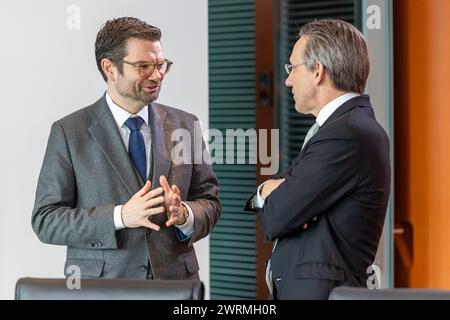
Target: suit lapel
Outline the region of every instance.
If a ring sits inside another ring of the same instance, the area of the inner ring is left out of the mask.
[[[90,115],[93,120],[92,124],[88,129],[88,130],[95,140],[103,154],[127,189],[131,196],[139,190],[141,183],[137,176],[136,172],[123,142],[112,114],[106,102],[105,95],[100,100],[95,103],[95,107]]]
[[[173,125],[166,118],[167,113],[155,103],[149,104],[149,120],[152,138],[152,168],[149,173],[149,178],[152,182],[152,189],[160,186],[159,177],[163,174],[167,179],[171,166],[171,154],[172,146],[171,135],[173,131]],[[151,221],[156,224],[163,226],[167,220],[167,214],[159,214],[151,217]]]
[[[149,120],[152,138],[152,170],[150,171],[149,178],[152,182],[152,188],[159,185],[159,176],[164,175],[167,179],[171,166],[171,155],[172,145],[171,136],[174,129],[173,124],[166,120],[167,113],[156,103],[149,104]]]

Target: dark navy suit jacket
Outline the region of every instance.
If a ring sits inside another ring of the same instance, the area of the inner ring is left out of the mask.
[[[364,95],[349,100],[334,112],[307,143],[294,160],[290,169],[280,176],[286,179],[266,200],[260,214],[263,231],[269,240],[279,239],[276,248],[270,257],[276,291],[278,299],[327,299],[332,288],[339,285],[358,286],[366,286],[367,269],[374,261],[382,231],[390,192],[390,163],[388,138],[384,130],[377,122],[368,96]],[[306,222],[310,226],[306,229],[301,228]],[[315,216],[319,217],[315,222],[311,221]],[[250,199],[246,207],[250,210]]]

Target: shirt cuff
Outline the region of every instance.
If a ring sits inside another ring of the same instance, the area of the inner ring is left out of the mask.
[[[125,228],[122,221],[121,212],[123,205],[118,205],[114,207],[114,214],[113,212],[114,218],[114,222],[115,230],[117,231]]]
[[[256,194],[254,198],[255,201],[254,202],[256,208],[261,209],[263,208],[265,201],[261,196],[260,192],[262,188],[266,182],[263,182],[258,188]]]
[[[187,208],[188,212],[188,217],[186,222],[182,225],[176,225],[176,226],[187,238],[191,238],[193,234],[194,230],[194,215],[192,209],[184,202],[181,203]]]

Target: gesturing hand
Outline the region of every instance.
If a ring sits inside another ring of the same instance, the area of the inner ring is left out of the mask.
[[[176,225],[182,225],[186,223],[187,219],[187,210],[184,206],[181,201],[180,190],[176,185],[172,185],[172,187],[170,187],[168,182],[165,176],[160,176],[160,184],[164,191],[164,199],[165,207],[168,219],[165,226]]]
[[[121,215],[124,226],[128,228],[145,227],[158,231],[161,230],[159,226],[149,221],[148,218],[153,215],[165,212],[165,207],[157,206],[164,202],[164,197],[159,195],[163,194],[163,189],[160,187],[150,191],[151,187],[151,182],[147,181],[143,188],[133,195],[130,199],[122,208]]]

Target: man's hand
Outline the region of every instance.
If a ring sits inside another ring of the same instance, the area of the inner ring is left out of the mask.
[[[261,197],[265,200],[270,194],[271,193],[282,184],[285,180],[284,178],[280,179],[272,179],[267,181],[263,186],[260,191],[260,193]],[[309,224],[308,223],[304,223],[301,227],[305,230],[309,227],[310,227],[312,222],[316,222],[318,220],[318,216],[314,216]]]
[[[157,206],[164,203],[164,197],[160,196],[163,192],[163,188],[159,187],[151,191],[151,182],[147,181],[143,188],[133,195],[130,199],[122,208],[121,215],[124,226],[128,228],[146,227],[157,231],[161,230],[159,226],[149,221],[149,217],[158,214],[165,212],[165,206]]]
[[[172,185],[172,187],[170,187],[168,182],[165,176],[160,176],[160,184],[164,191],[164,199],[165,207],[168,219],[165,226],[176,225],[182,225],[186,223],[187,219],[187,209],[181,202],[180,190],[176,185]]]
[[[275,189],[279,187],[279,185],[285,181],[285,179],[283,178],[281,179],[273,179],[269,180],[266,182],[265,183],[261,189],[260,195],[264,201]]]

